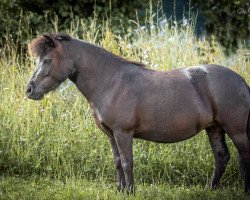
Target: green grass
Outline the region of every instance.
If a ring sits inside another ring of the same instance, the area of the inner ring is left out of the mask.
[[[42,101],[37,102],[26,99],[24,92],[28,79],[34,68],[34,62],[26,57],[24,53],[20,54],[16,53],[16,48],[14,41],[9,41],[0,51],[0,173],[1,177],[0,184],[0,199],[124,199],[124,194],[117,193],[114,186],[115,175],[111,149],[107,138],[95,125],[88,104],[84,98],[73,85],[65,89],[61,88],[57,91],[46,96]],[[206,188],[213,170],[213,157],[206,134],[203,132],[195,137],[183,142],[172,144],[159,144],[138,140],[134,141],[134,167],[137,192],[135,196],[125,197],[129,199],[247,199],[243,191],[243,184],[239,177],[236,151],[231,141],[227,137],[227,141],[231,154],[231,159],[221,183],[221,188],[216,191],[211,191]],[[246,50],[243,48],[229,58],[224,56],[220,47],[215,40],[210,43],[205,40],[196,39],[191,25],[168,28],[168,23],[161,27],[148,18],[145,30],[139,26],[133,39],[114,35],[109,28],[97,28],[95,19],[89,28],[81,35],[76,36],[97,44],[115,53],[132,60],[141,61],[151,68],[161,70],[167,70],[183,66],[189,66],[208,63],[213,63],[225,65],[245,77],[250,84],[249,63],[249,57],[245,54]],[[71,28],[66,31],[74,35],[74,29],[78,28],[76,24],[72,24]],[[97,31],[101,32],[102,37],[98,40],[96,36]]]
[[[47,178],[33,177],[24,179],[19,177],[2,177],[0,180],[0,198],[4,200],[31,200],[35,199],[40,200],[56,200],[89,199],[104,199],[108,200],[112,199],[116,200],[123,199],[141,199],[148,200],[152,199],[177,200],[185,200],[189,199],[196,200],[211,199],[215,200],[228,199],[241,199],[239,200],[249,199],[249,195],[244,194],[241,189],[240,190],[236,184],[234,187],[227,187],[213,191],[206,189],[201,185],[196,185],[188,186],[184,185],[176,186],[176,185],[167,183],[163,184],[141,184],[137,185],[137,190],[135,195],[128,196],[125,194],[116,192],[113,184],[99,179],[93,181],[82,179],[69,179],[63,182],[58,180],[52,180]]]

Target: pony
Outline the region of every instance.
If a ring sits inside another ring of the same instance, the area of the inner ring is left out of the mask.
[[[72,81],[87,100],[93,113],[96,124],[107,136],[110,142],[113,152],[116,171],[116,181],[118,189],[134,193],[133,162],[133,137],[156,142],[167,143],[178,142],[189,138],[197,134],[202,130],[206,130],[215,160],[215,165],[210,188],[216,189],[228,163],[230,156],[225,140],[225,133],[229,136],[239,152],[241,174],[245,183],[245,192],[250,193],[250,90],[245,80],[238,74],[226,67],[210,64],[164,71],[159,71],[146,68],[143,64],[125,59],[115,55],[100,47],[74,38],[67,34],[61,33],[52,33],[35,38],[29,45],[29,52],[36,58],[37,66],[27,85],[26,93],[29,99],[38,100],[43,98],[45,94],[55,89],[67,79]]]

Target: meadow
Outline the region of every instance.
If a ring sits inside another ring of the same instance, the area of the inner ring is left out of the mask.
[[[22,39],[21,35],[16,42],[10,36],[6,35],[7,41],[0,51],[0,176],[0,199],[115,199],[238,199],[250,199],[243,191],[243,184],[239,174],[237,156],[237,152],[229,137],[227,142],[231,154],[231,158],[218,190],[212,191],[207,188],[214,166],[214,159],[208,141],[208,137],[204,131],[189,140],[172,144],[161,144],[139,140],[134,140],[134,168],[137,191],[135,195],[129,196],[115,191],[115,175],[112,152],[107,137],[96,126],[92,117],[89,106],[84,98],[70,82],[63,83],[57,91],[49,94],[41,101],[32,101],[26,98],[25,93],[26,84],[35,66],[34,60],[28,56],[26,51],[18,51],[17,45]],[[197,38],[194,33],[194,24],[192,19],[175,24],[163,18],[154,20],[155,15],[150,15],[145,22],[145,26],[137,25],[132,37],[114,35],[107,24],[99,26],[95,19],[88,26],[80,20],[72,22],[71,27],[65,31],[72,35],[103,47],[118,55],[144,63],[150,68],[158,70],[168,70],[185,66],[191,66],[209,63],[214,63],[226,66],[240,74],[250,83],[250,69],[249,55],[243,45],[234,55],[224,56],[222,48],[213,38],[210,43],[205,37]],[[80,25],[84,30],[80,35],[77,31]],[[29,41],[22,41],[25,47]],[[58,31],[55,24],[54,31]],[[20,31],[26,27],[20,27]]]

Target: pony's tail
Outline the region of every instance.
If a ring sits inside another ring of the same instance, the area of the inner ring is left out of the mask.
[[[250,112],[249,114],[247,123],[247,127],[246,130],[248,139],[250,140]],[[249,95],[250,93],[250,87],[248,87],[249,91]]]
[[[250,113],[249,113],[247,125],[247,129],[246,130],[248,139],[250,140]]]

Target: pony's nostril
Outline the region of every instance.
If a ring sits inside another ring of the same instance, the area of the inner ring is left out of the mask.
[[[26,92],[28,96],[29,95],[32,94],[33,90],[33,89],[31,85],[28,85],[27,88]]]

